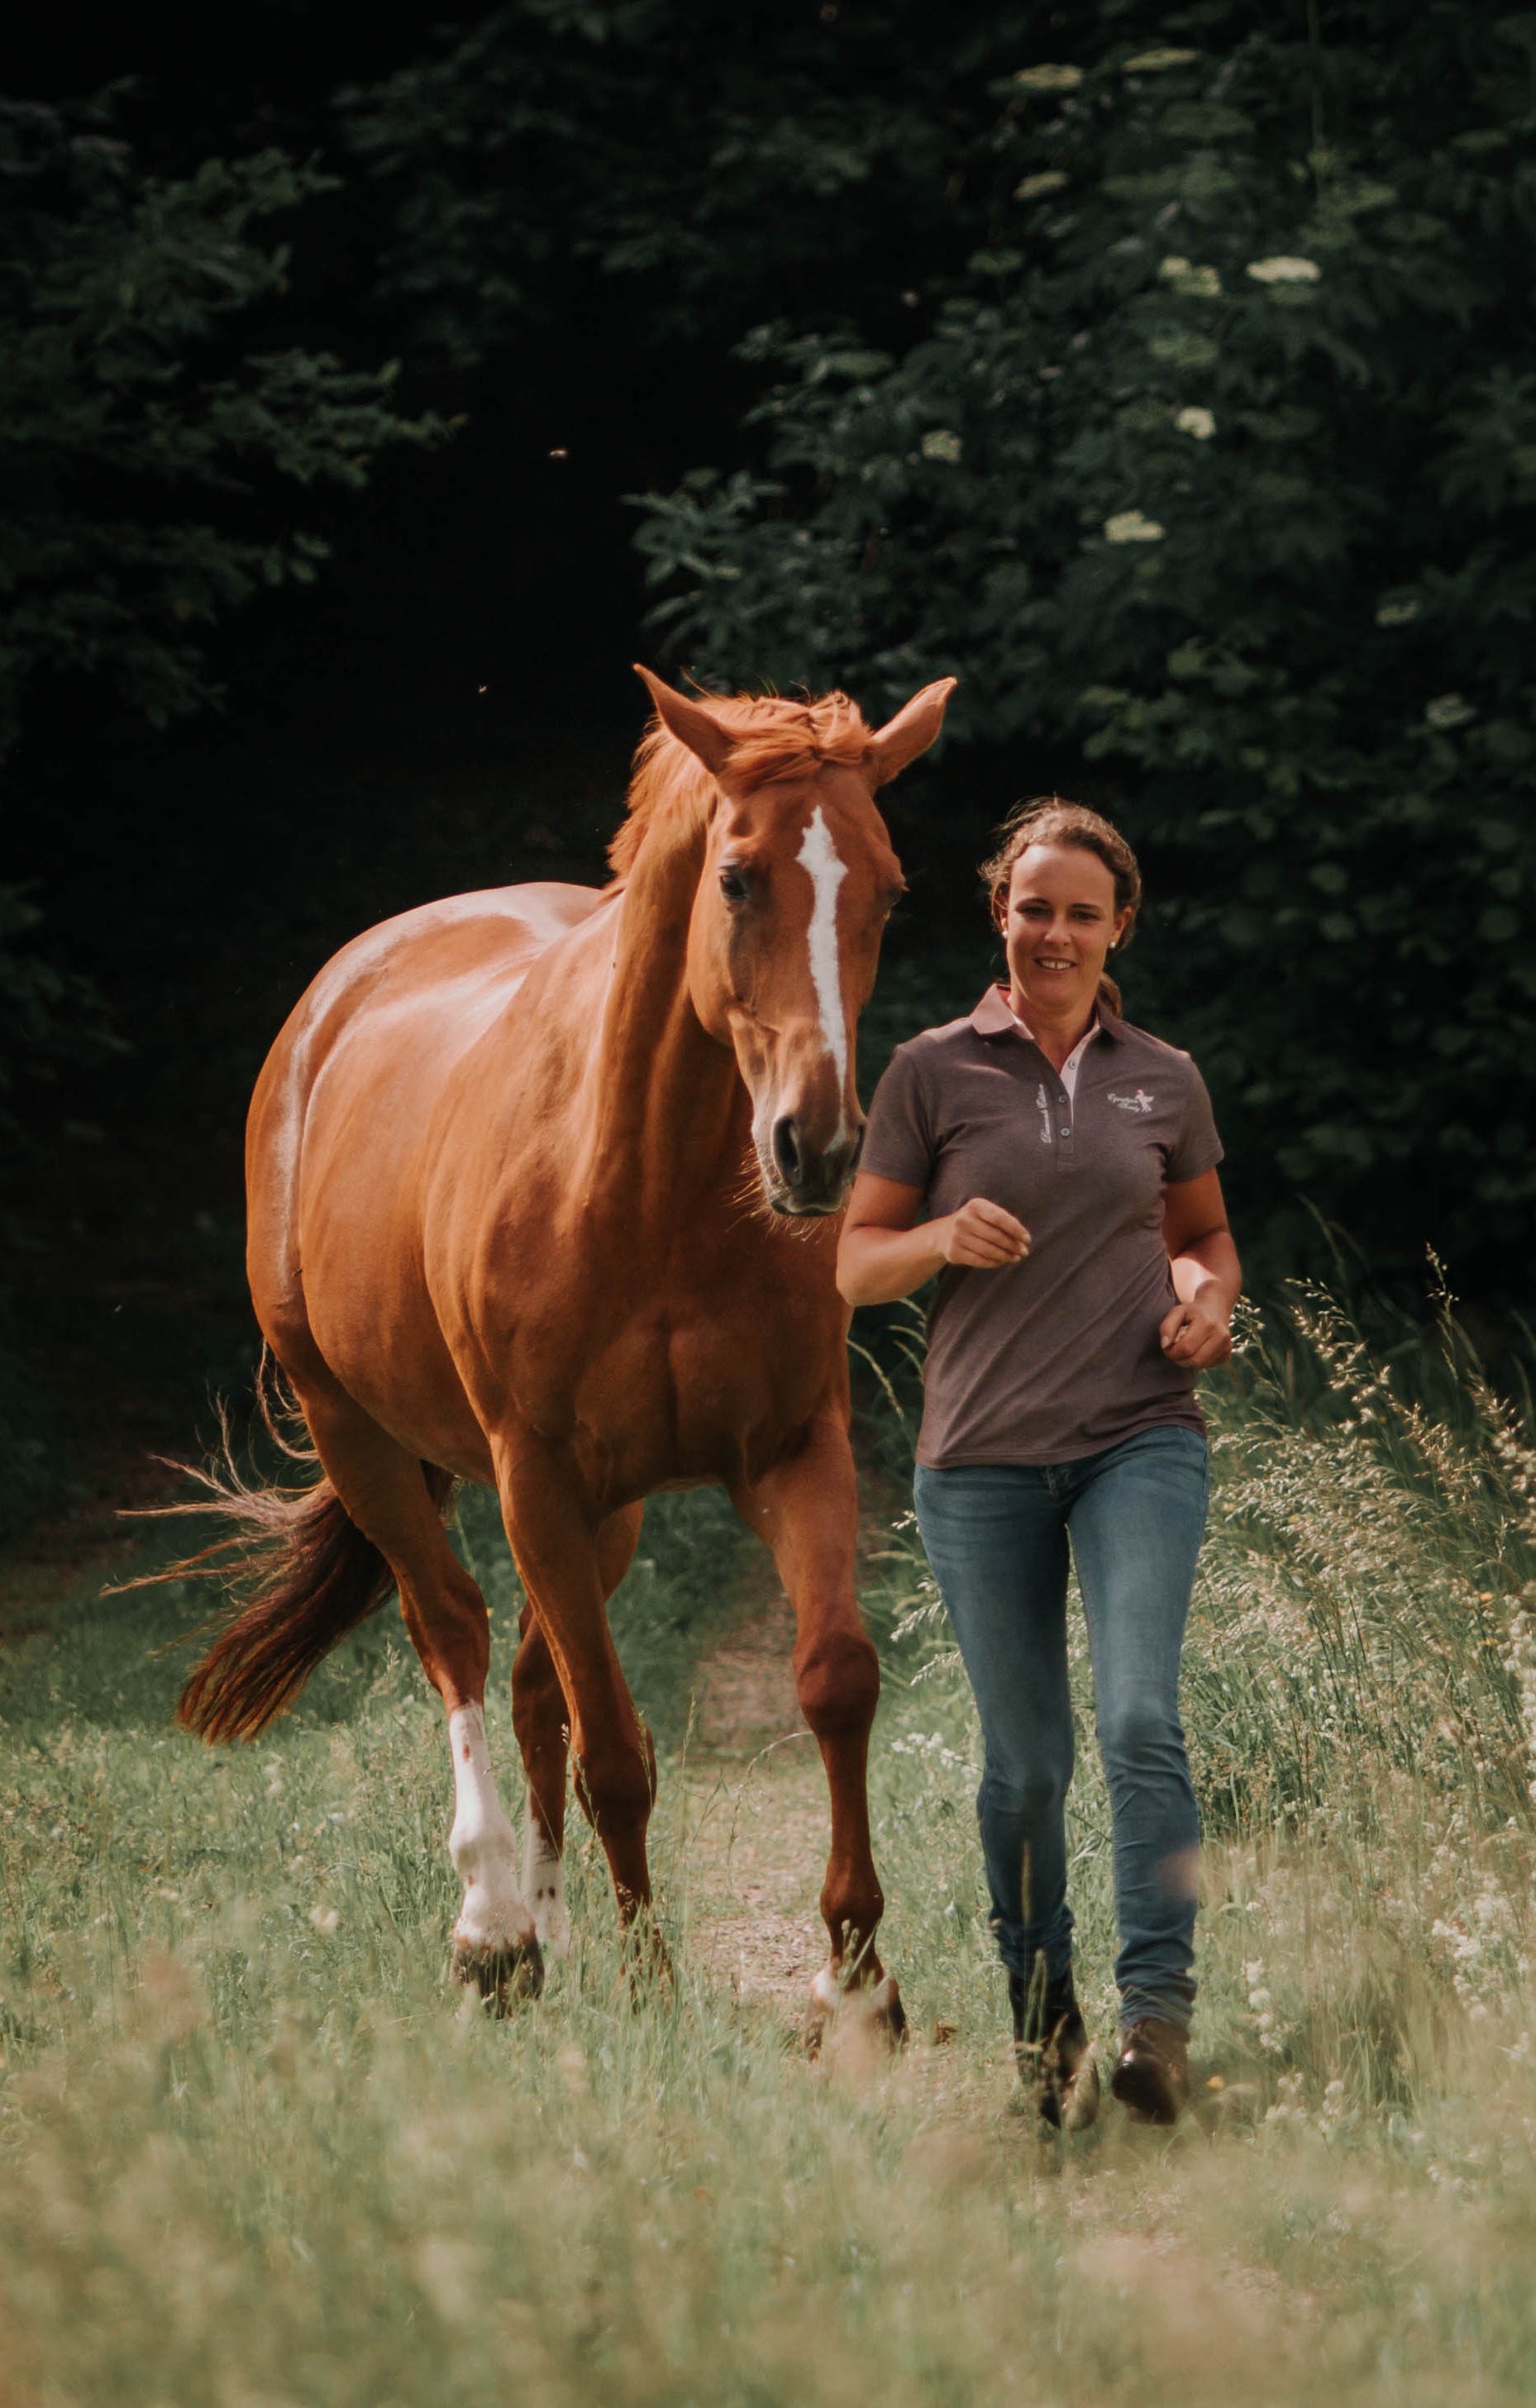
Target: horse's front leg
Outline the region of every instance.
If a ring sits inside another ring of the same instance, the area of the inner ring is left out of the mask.
[[[608,1625],[606,1601],[639,1535],[639,1512],[622,1517],[623,1532],[595,1516],[580,1479],[564,1450],[529,1433],[519,1433],[497,1450],[497,1474],[507,1534],[531,1608],[532,1621],[554,1670],[565,1707],[579,1798],[605,1849],[624,1926],[652,1901],[645,1837],[655,1786],[654,1747],[628,1692]],[[544,1682],[540,1705],[528,1698],[520,1730],[532,1788],[537,1829],[548,1851],[556,1853],[563,1830],[565,1728],[551,1728],[555,1692]],[[535,1687],[542,1655],[536,1640],[523,1669],[524,1693]]]
[[[884,1900],[872,1858],[867,1788],[868,1738],[879,1697],[879,1661],[859,1616],[854,1582],[857,1512],[855,1471],[846,1429],[839,1416],[829,1413],[817,1421],[803,1450],[754,1486],[737,1491],[734,1501],[746,1523],[771,1546],[796,1617],[797,1637],[793,1660],[799,1704],[822,1754],[830,1796],[831,1846],[820,1904],[830,1940],[830,1957],[811,1982],[812,2040],[847,1993],[897,2042],[904,2035],[905,2017],[896,1982],[883,1968],[875,1944]]]

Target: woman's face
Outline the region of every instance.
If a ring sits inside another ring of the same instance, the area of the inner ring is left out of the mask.
[[[1128,910],[1116,913],[1113,873],[1097,854],[1076,844],[1031,844],[1014,862],[1008,895],[998,899],[995,915],[1005,941],[1012,996],[1023,1016],[1058,1021],[1086,1015],[1091,1010],[1109,948],[1123,934],[1131,915]]]

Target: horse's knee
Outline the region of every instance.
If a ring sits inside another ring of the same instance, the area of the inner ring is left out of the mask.
[[[644,1828],[655,1796],[656,1778],[654,1748],[648,1729],[634,1749],[593,1751],[581,1758],[578,1766],[578,1794],[600,1838]]]
[[[844,1627],[814,1635],[802,1652],[797,1651],[795,1670],[798,1700],[809,1727],[818,1739],[867,1734],[874,1717],[880,1688],[878,1659],[873,1645],[864,1631]]]

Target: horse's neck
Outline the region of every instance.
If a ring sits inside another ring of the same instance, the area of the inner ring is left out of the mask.
[[[701,1196],[723,1180],[738,1182],[749,1107],[734,1055],[704,1031],[692,1004],[687,979],[687,935],[704,855],[705,831],[689,840],[664,842],[659,829],[642,848],[618,906],[613,953],[595,1041],[593,1136],[596,1167],[626,1186],[636,1205],[641,1189],[660,1200],[664,1190]]]

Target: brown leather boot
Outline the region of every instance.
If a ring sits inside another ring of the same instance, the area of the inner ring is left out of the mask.
[[[1013,2023],[1016,2058],[1024,2086],[1034,2094],[1041,2119],[1051,2127],[1070,2131],[1088,2128],[1097,2116],[1100,2095],[1098,2076],[1069,1969],[1058,1982],[1050,1985],[1032,2009],[1028,1979],[1010,1972],[1009,1988]]]
[[[1121,2053],[1111,2078],[1112,2092],[1127,2108],[1132,2120],[1168,2126],[1174,2124],[1188,2100],[1187,2035],[1180,2026],[1161,2018],[1147,2015],[1123,2030]]]

